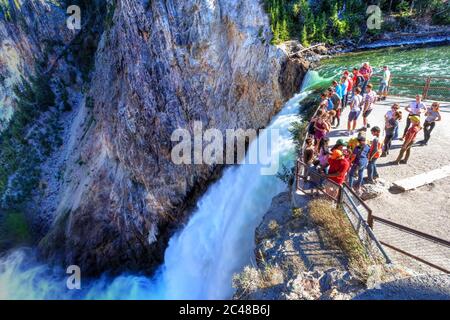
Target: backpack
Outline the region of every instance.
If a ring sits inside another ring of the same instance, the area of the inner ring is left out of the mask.
[[[358,76],[357,77],[357,86],[359,86],[365,82],[365,78],[361,75],[360,75]]]
[[[373,153],[374,151],[375,146],[373,145],[373,141],[370,149],[370,153],[368,154],[372,154],[374,155],[370,158],[373,159],[378,159],[382,155],[383,149],[383,143],[378,139],[377,145],[376,148],[377,148],[375,153]]]

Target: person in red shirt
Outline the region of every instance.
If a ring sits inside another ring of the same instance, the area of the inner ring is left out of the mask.
[[[354,86],[354,82],[353,77],[350,76],[349,71],[344,71],[343,75],[348,83],[347,88],[347,92],[351,92],[352,91]]]
[[[367,86],[373,74],[373,70],[368,62],[365,62],[360,69],[359,72],[363,77],[364,78],[364,82],[363,82],[361,87],[362,91],[362,94],[364,94]]]
[[[342,100],[342,108],[345,109],[348,103],[349,99],[350,93],[353,92],[353,81],[352,77],[349,76],[349,72],[347,70],[343,72],[343,77],[345,80],[346,88],[346,92]]]
[[[365,81],[365,79],[361,73],[360,73],[358,68],[354,68],[352,74],[353,72],[352,83],[353,83],[352,90],[353,98],[355,95],[355,91],[358,87],[359,88],[361,89]]]
[[[345,181],[346,177],[350,167],[350,163],[348,159],[344,155],[344,154],[341,150],[335,149],[332,153],[329,158],[329,169],[327,177],[328,178],[341,186]]]
[[[422,127],[420,125],[420,117],[418,116],[412,116],[409,118],[412,124],[410,128],[408,129],[406,134],[404,138],[404,142],[400,151],[400,153],[396,161],[395,162],[397,165],[402,164],[407,164],[408,160],[410,156],[411,148],[413,145],[415,141],[417,134],[421,131]],[[403,160],[403,156],[405,156],[404,158]]]

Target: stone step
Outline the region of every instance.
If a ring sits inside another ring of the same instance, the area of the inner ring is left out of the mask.
[[[414,189],[429,184],[433,182],[450,176],[450,164],[441,168],[428,172],[418,175],[404,179],[399,180],[393,183],[394,187],[402,191],[406,191]]]

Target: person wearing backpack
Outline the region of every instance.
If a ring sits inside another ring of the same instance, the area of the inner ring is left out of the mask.
[[[359,87],[355,89],[355,94],[352,101],[350,105],[350,112],[348,116],[347,135],[352,135],[356,129],[357,121],[361,113],[361,106],[363,102],[363,97],[359,94],[361,93],[361,89]]]
[[[380,157],[382,154],[382,144],[380,141],[380,137],[381,129],[377,126],[376,126],[371,129],[371,132],[374,137],[371,144],[368,159],[368,183],[375,183],[375,180],[379,178],[379,176],[377,170],[377,161]]]
[[[361,74],[358,68],[354,68],[353,71],[353,94],[355,91],[357,87],[362,88],[363,84],[364,84],[365,80],[364,76]]]
[[[395,103],[394,103],[391,108],[385,115],[385,119],[386,127],[388,127],[388,124],[391,119],[393,119],[397,111],[399,111],[400,107],[399,104]],[[392,141],[397,140],[398,138],[399,130],[399,126],[396,126],[393,134]],[[401,118],[397,120],[401,122]]]
[[[393,115],[393,117],[386,117],[385,133],[384,148],[382,155],[382,157],[386,157],[389,153],[392,143],[395,137],[395,132],[398,131],[399,123],[401,121],[402,117],[402,113],[400,110],[396,110]]]
[[[368,122],[368,118],[373,109],[375,103],[377,99],[377,95],[373,88],[372,84],[368,84],[366,89],[367,91],[363,99],[363,106],[364,104],[363,113],[363,123],[364,127],[370,128],[370,124]]]
[[[328,97],[332,103],[333,107],[332,111],[335,111],[335,114],[333,118],[331,123],[334,127],[335,124],[338,128],[340,124],[341,106],[341,98],[338,94],[333,88],[334,87],[330,87],[327,91],[328,93]]]
[[[358,137],[359,145],[354,149],[352,157],[353,161],[352,162],[353,164],[348,175],[349,185],[350,188],[354,188],[355,191],[359,193],[361,189],[363,182],[364,171],[367,167],[369,162],[368,158],[370,150],[370,146],[366,142],[366,136],[362,135]],[[356,171],[358,174],[358,179],[355,186],[355,176]]]
[[[365,62],[360,69],[359,72],[363,77],[363,82],[361,83],[361,87],[362,93],[364,96],[366,89],[366,88],[373,74],[373,70],[370,65],[369,62]]]

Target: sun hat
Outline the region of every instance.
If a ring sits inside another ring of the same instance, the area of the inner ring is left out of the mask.
[[[411,121],[416,123],[420,123],[420,117],[416,116],[411,116],[410,119]]]
[[[349,144],[342,139],[339,139],[338,141],[337,139],[336,146],[346,146]]]
[[[334,150],[333,150],[330,156],[330,159],[334,160],[341,159],[344,155],[342,151],[336,149]]]

